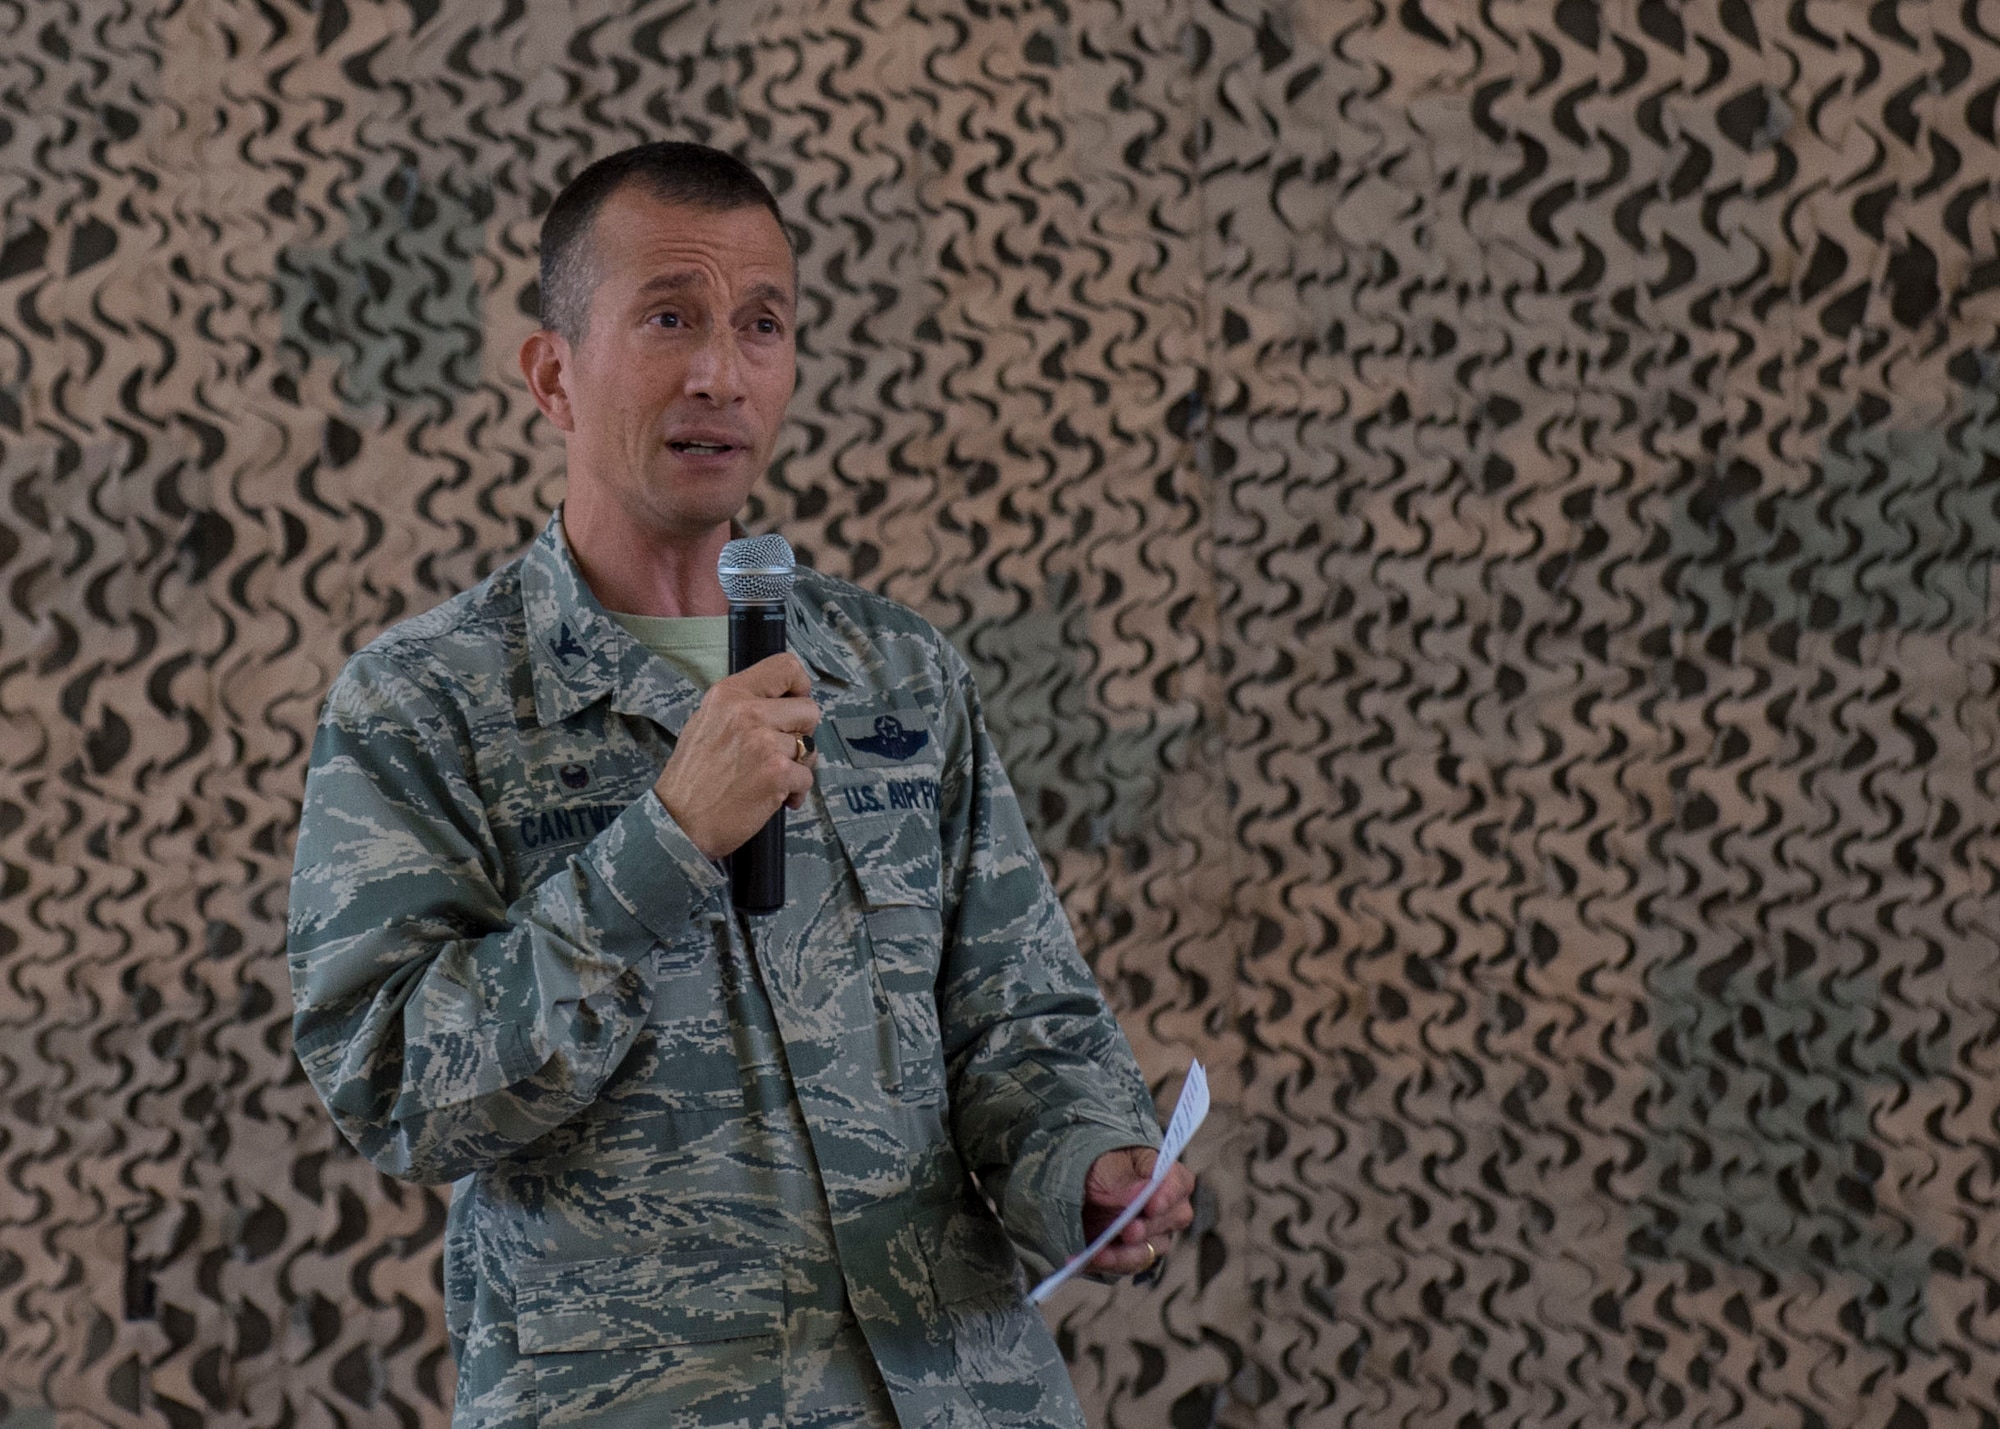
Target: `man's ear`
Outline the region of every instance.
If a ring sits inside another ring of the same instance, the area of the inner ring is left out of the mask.
[[[574,420],[566,387],[570,363],[570,348],[566,340],[550,329],[538,329],[525,340],[519,352],[519,362],[529,390],[538,407],[556,427],[567,433],[574,431]]]

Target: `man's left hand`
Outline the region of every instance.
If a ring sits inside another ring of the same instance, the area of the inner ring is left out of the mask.
[[[1176,1163],[1141,1211],[1112,1242],[1085,1266],[1087,1273],[1123,1277],[1150,1271],[1167,1252],[1175,1235],[1191,1226],[1194,1214],[1191,1198],[1196,1179],[1184,1165]],[[1086,1244],[1119,1215],[1151,1175],[1157,1159],[1156,1149],[1135,1146],[1116,1149],[1097,1158],[1087,1175],[1084,1193],[1083,1220]]]

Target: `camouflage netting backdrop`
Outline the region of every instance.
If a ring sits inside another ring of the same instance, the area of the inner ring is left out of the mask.
[[[804,239],[801,386],[778,467],[751,514],[821,566],[917,605],[972,658],[1080,935],[1163,1097],[1193,1054],[1214,1068],[1220,1106],[1196,1147],[1214,1218],[1155,1293],[1074,1288],[1051,1307],[1095,1422],[1121,1428],[1664,1425],[1884,1429],[1996,1424],[2000,1400],[2000,663],[1989,575],[2000,551],[2000,13],[1995,0],[498,0],[3,0],[0,36],[0,1391],[69,1425],[441,1426],[449,1408],[437,1193],[384,1181],[339,1142],[290,1058],[281,924],[302,769],[320,696],[347,650],[475,580],[526,540],[561,493],[560,445],[518,384],[538,214],[583,163],[636,139],[694,136],[748,155],[775,186]]]

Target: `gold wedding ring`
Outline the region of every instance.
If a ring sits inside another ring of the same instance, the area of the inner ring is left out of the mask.
[[[1145,1245],[1150,1257],[1139,1273],[1143,1274],[1153,1269],[1160,1259],[1160,1253],[1150,1240],[1146,1240]]]
[[[810,736],[795,736],[795,760],[803,764],[813,754],[815,746]]]

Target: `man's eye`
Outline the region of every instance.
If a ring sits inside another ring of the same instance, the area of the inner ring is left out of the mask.
[[[682,325],[678,313],[667,312],[654,315],[653,321],[657,324],[664,327],[678,327]]]

